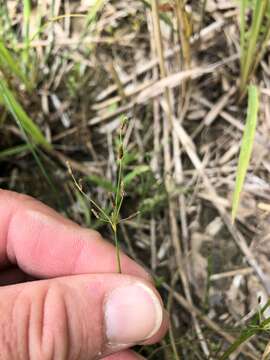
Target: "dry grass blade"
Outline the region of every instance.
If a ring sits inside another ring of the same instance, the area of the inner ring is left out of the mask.
[[[191,57],[190,40],[192,33],[192,25],[190,17],[190,14],[187,13],[185,7],[185,1],[181,0],[175,0],[176,4],[176,11],[181,40],[182,50],[184,62],[184,68],[190,68],[191,62]]]
[[[186,80],[190,78],[192,79],[196,79],[206,74],[210,74],[220,67],[222,67],[225,65],[238,59],[238,55],[233,55],[228,58],[208,66],[204,68],[204,67],[197,68],[181,71],[177,73],[164,76],[163,78],[153,84],[151,84],[141,91],[137,97],[136,102],[139,103],[144,103],[150,99],[156,97],[160,95],[164,92],[165,94],[168,89],[172,89],[178,86]]]
[[[262,354],[262,359],[260,360],[269,360],[270,358],[270,342],[269,342],[266,347],[263,356]]]
[[[258,113],[259,105],[259,100],[258,89],[254,86],[251,85],[249,88],[248,107],[246,122],[242,142],[237,171],[236,176],[236,181],[235,188],[233,196],[232,213],[232,220],[234,221],[236,217],[238,208],[239,207],[240,197],[244,182],[247,171],[249,164],[252,151],[256,129]]]

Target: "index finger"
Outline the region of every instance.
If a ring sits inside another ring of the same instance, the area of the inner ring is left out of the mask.
[[[115,248],[101,237],[100,234],[95,231],[83,228],[71,221],[65,218],[53,210],[40,202],[28,196],[0,189],[0,269],[11,263],[18,265],[20,269],[32,276],[43,278],[49,278],[61,276],[89,273],[107,273],[116,272],[117,266],[116,261]],[[151,276],[140,266],[123,253],[121,253],[121,264],[123,272],[127,274],[141,277],[149,281]]]

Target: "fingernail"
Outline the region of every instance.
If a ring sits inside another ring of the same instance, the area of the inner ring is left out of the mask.
[[[163,310],[160,302],[154,291],[144,284],[139,282],[133,284],[115,289],[107,296],[105,303],[105,323],[107,339],[112,344],[132,344],[139,343],[148,339],[157,333],[161,325],[163,318]]]

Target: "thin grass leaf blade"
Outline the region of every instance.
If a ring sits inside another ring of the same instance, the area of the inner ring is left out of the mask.
[[[125,186],[128,186],[133,180],[134,179],[144,173],[149,171],[150,169],[150,167],[146,165],[140,165],[136,167],[135,168],[135,169],[129,173],[124,177],[123,182]]]
[[[240,201],[240,197],[244,182],[251,156],[256,130],[259,106],[259,97],[258,90],[256,86],[251,85],[248,90],[248,108],[246,122],[241,147],[238,165],[236,176],[236,181],[235,188],[233,196],[232,211],[232,220],[235,220]]]
[[[0,67],[3,71],[6,69],[12,74],[17,76],[25,85],[29,90],[31,88],[30,84],[25,75],[21,69],[20,66],[17,61],[15,61],[13,57],[2,41],[0,39]]]
[[[230,356],[232,354],[245,342],[250,338],[255,335],[258,331],[258,329],[256,328],[247,328],[249,329],[245,329],[241,334],[229,347],[225,352],[219,359],[220,360],[227,360]]]
[[[27,144],[23,144],[21,145],[15,146],[11,148],[10,148],[0,151],[0,159],[5,159],[12,156],[18,155],[26,151],[30,151],[31,149],[29,145]]]
[[[87,27],[95,20],[98,13],[102,8],[104,4],[105,0],[96,0],[88,12],[87,17]]]
[[[4,101],[4,104],[8,110],[12,115],[18,126],[32,154],[41,172],[57,198],[58,194],[50,177],[43,165],[37,153],[37,150],[31,140],[38,142],[36,143],[42,145],[49,150],[51,149],[51,144],[49,144],[40,131],[33,122],[24,111],[20,105],[16,100],[12,93],[8,88],[6,83],[4,79],[0,77],[0,93]],[[33,130],[35,134],[31,133]]]
[[[245,342],[253,336],[260,332],[263,328],[265,331],[269,329],[270,318],[268,318],[260,322],[260,316],[259,312],[254,315],[254,316],[251,322],[247,326],[241,333],[239,337],[233,342],[221,357],[219,360],[227,360],[231,354],[232,354]],[[266,301],[268,302],[263,306],[261,310],[261,314],[265,314],[263,313],[269,308],[270,302],[270,301]]]
[[[7,109],[13,116],[17,122],[19,122],[22,127],[36,144],[44,145],[43,146],[48,149],[51,149],[51,146],[43,135],[39,129],[34,123],[32,119],[27,115],[12,93],[9,89],[4,79],[0,77],[0,92],[4,102],[4,104]]]

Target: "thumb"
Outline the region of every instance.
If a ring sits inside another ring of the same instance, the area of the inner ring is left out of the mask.
[[[112,274],[100,274],[96,275],[79,275],[48,280],[38,281],[4,287],[0,287],[0,338],[1,360],[30,359],[38,360],[69,359],[88,360],[101,358],[139,343],[150,343],[159,340],[166,330],[162,304],[160,298],[151,284],[131,276]]]

